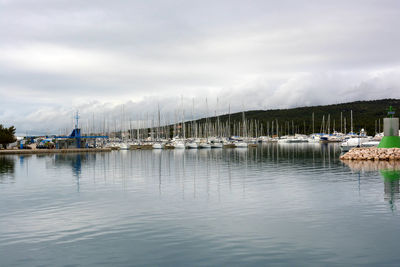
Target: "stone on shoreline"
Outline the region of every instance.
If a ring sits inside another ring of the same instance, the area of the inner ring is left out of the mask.
[[[373,160],[377,161],[382,160],[400,160],[400,148],[378,148],[375,147],[371,148],[354,148],[340,157],[341,160]]]

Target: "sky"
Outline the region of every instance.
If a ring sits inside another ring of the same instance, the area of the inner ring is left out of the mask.
[[[184,115],[186,119],[243,110],[285,108],[387,98],[400,98],[400,1],[339,0],[247,1],[214,1],[165,0],[161,1],[49,0],[0,0],[0,123],[7,126],[14,125],[19,133],[48,132],[58,133],[61,129],[72,128],[74,113],[79,110],[82,124],[92,121],[136,121],[154,117],[159,107],[163,120],[173,120]]]

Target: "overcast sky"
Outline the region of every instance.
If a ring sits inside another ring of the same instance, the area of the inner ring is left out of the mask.
[[[59,128],[72,127],[73,112],[79,109],[83,121],[94,116],[120,116],[123,108],[126,118],[136,119],[155,113],[159,104],[163,115],[172,119],[183,102],[186,116],[190,118],[193,104],[195,116],[206,114],[206,97],[210,114],[227,112],[230,103],[232,110],[268,109],[384,98],[400,98],[400,1],[350,1],[313,1],[309,0],[277,1],[216,1],[175,1],[29,0],[0,0],[0,123],[16,126],[18,132],[39,130],[57,132]]]

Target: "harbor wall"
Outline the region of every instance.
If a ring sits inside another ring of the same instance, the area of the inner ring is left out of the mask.
[[[341,160],[372,160],[376,161],[385,160],[400,160],[400,148],[378,148],[373,147],[369,148],[354,148],[340,157]]]

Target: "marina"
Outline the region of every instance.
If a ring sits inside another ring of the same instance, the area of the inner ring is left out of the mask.
[[[307,126],[304,122],[302,131],[292,120],[291,126],[287,120],[280,124],[277,119],[264,121],[246,119],[245,112],[241,112],[240,121],[231,119],[231,114],[223,116],[208,117],[197,120],[185,121],[183,116],[174,123],[167,121],[161,121],[161,113],[158,107],[158,123],[154,124],[152,119],[141,123],[135,122],[135,127],[130,120],[129,128],[125,128],[126,123],[122,119],[119,129],[105,131],[104,127],[102,132],[95,132],[100,129],[95,125],[95,121],[91,122],[92,129],[79,125],[79,113],[75,114],[75,126],[70,135],[61,135],[31,136],[20,137],[16,143],[10,144],[9,148],[26,150],[47,149],[54,149],[105,148],[113,150],[138,150],[161,149],[210,149],[233,148],[254,148],[260,143],[339,143],[343,152],[347,152],[353,148],[360,147],[377,147],[383,138],[385,143],[391,138],[388,132],[379,132],[381,127],[375,128],[375,135],[368,135],[364,128],[358,128],[356,132],[353,123],[353,111],[350,109],[350,132],[346,132],[346,119],[343,120],[343,112],[340,113],[340,131],[335,130],[335,119],[331,129],[331,117],[329,113],[326,122],[323,114],[319,133],[315,133],[315,117],[313,112],[311,124]],[[391,133],[398,133],[398,127]],[[396,142],[395,147],[398,147],[400,142]],[[82,128],[86,129],[86,133],[82,132]]]
[[[0,213],[6,215],[0,217],[0,253],[4,266],[17,262],[21,265],[99,265],[111,262],[116,265],[180,265],[190,261],[192,265],[237,265],[257,265],[271,260],[280,265],[316,265],[397,263],[400,258],[394,247],[399,238],[398,226],[400,222],[398,177],[388,181],[380,170],[390,170],[398,174],[399,166],[388,161],[380,162],[354,161],[347,163],[338,160],[341,152],[339,144],[299,143],[290,144],[264,143],[253,149],[143,150],[113,151],[105,153],[46,154],[28,155],[0,155]]]
[[[0,6],[0,267],[36,267],[43,266],[84,267],[167,266],[180,267],[229,266],[400,266],[400,221],[400,30],[400,1],[346,1],[266,0],[244,1],[121,0],[107,1],[2,0]]]

